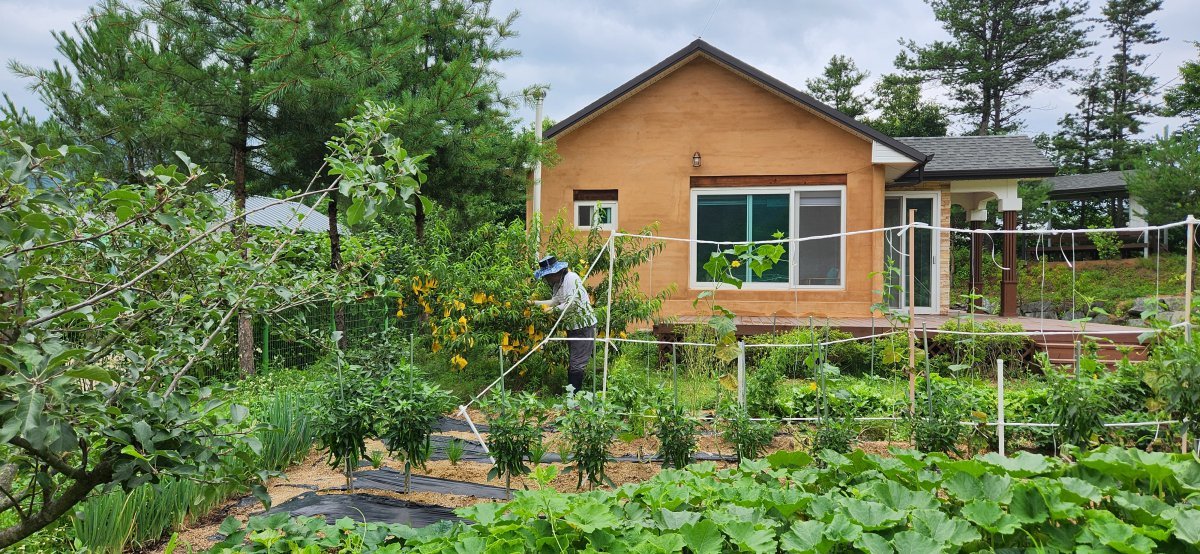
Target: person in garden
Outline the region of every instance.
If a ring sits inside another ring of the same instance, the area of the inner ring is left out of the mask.
[[[538,268],[534,274],[535,279],[544,279],[552,290],[552,297],[547,300],[534,301],[535,304],[564,313],[561,317],[560,328],[566,330],[569,349],[568,380],[568,392],[581,390],[586,367],[593,354],[597,318],[591,305],[589,295],[580,276],[569,269],[566,263],[558,260],[555,256],[549,255],[538,261]]]

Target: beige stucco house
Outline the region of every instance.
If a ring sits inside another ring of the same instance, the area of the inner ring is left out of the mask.
[[[951,204],[961,204],[978,223],[988,200],[998,200],[1007,227],[1016,226],[1018,180],[1054,175],[1055,169],[1026,136],[905,138],[888,137],[698,39],[548,130],[562,160],[543,172],[539,201],[544,216],[566,215],[582,230],[594,225],[633,232],[657,221],[660,236],[735,242],[770,239],[775,231],[799,238],[902,225],[913,208],[920,222],[949,227]],[[907,247],[895,234],[870,233],[791,244],[783,262],[760,278],[748,272],[743,290],[721,290],[721,303],[741,316],[866,317],[879,299],[885,260]],[[678,290],[664,308],[665,316],[695,315],[692,301],[700,291],[712,288],[701,269],[712,245],[670,241],[643,271],[642,285],[655,291],[674,282]],[[921,230],[916,237],[916,311],[944,314],[950,307],[948,234]],[[1005,272],[1003,310],[1015,314],[1015,273]],[[1016,243],[1005,241],[1004,260],[1013,260]]]

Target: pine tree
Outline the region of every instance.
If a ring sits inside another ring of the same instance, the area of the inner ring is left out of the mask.
[[[1148,22],[1147,18],[1162,8],[1162,0],[1108,0],[1102,12],[1104,16],[1100,21],[1106,30],[1105,36],[1114,39],[1114,51],[1104,75],[1108,104],[1099,124],[1105,134],[1106,147],[1110,151],[1108,164],[1111,169],[1119,169],[1130,164],[1130,137],[1140,132],[1143,118],[1155,111],[1151,96],[1156,81],[1155,77],[1144,72],[1143,67],[1148,58],[1147,54],[1134,52],[1138,46],[1160,43],[1166,39],[1159,34],[1153,22]]]
[[[973,134],[984,135],[1010,132],[1020,127],[1019,116],[1028,108],[1019,102],[1038,88],[1056,85],[1071,73],[1062,63],[1080,56],[1093,44],[1086,39],[1088,29],[1081,26],[1079,19],[1086,9],[1086,2],[1071,0],[926,0],[952,39],[921,46],[910,40],[901,42],[905,49],[897,57],[896,66],[904,70],[919,72],[925,78],[939,80],[949,88],[956,103],[955,111],[973,125]]]
[[[1059,130],[1050,141],[1051,156],[1062,174],[1090,173],[1103,169],[1106,158],[1104,147],[1105,136],[1100,124],[1106,108],[1110,105],[1109,90],[1104,86],[1103,75],[1099,67],[1094,67],[1084,78],[1080,85],[1071,91],[1079,98],[1075,112],[1064,115],[1058,122]]]
[[[860,70],[851,58],[841,55],[833,55],[825,67],[820,78],[806,80],[806,87],[814,97],[853,118],[858,118],[865,114],[872,102],[869,96],[856,93],[855,89],[860,86],[869,75],[866,71]]]
[[[914,77],[897,74],[884,74],[874,86],[873,90],[879,110],[879,116],[867,120],[868,124],[887,135],[895,137],[912,136],[946,136],[949,122],[944,109],[939,103],[922,100],[920,79]]]

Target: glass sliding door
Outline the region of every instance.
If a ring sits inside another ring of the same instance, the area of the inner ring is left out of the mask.
[[[919,313],[934,313],[938,311],[937,244],[932,230],[917,228],[914,234],[914,308]],[[885,197],[884,225],[890,227],[908,224],[908,210],[916,210],[916,222],[935,226],[938,222],[936,218],[938,201],[938,193],[916,193],[907,195]],[[894,264],[900,271],[887,273],[885,278],[894,294],[889,303],[894,308],[907,308],[908,296],[908,261],[906,257],[908,246],[908,237],[901,231],[891,231],[885,234],[885,265]]]

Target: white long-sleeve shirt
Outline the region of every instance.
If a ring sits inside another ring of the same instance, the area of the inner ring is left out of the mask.
[[[589,295],[579,275],[572,271],[567,271],[562,279],[554,290],[551,298],[537,303],[543,305],[548,305],[559,311],[565,311],[562,321],[562,328],[566,330],[574,330],[597,325],[597,318],[591,305]]]

